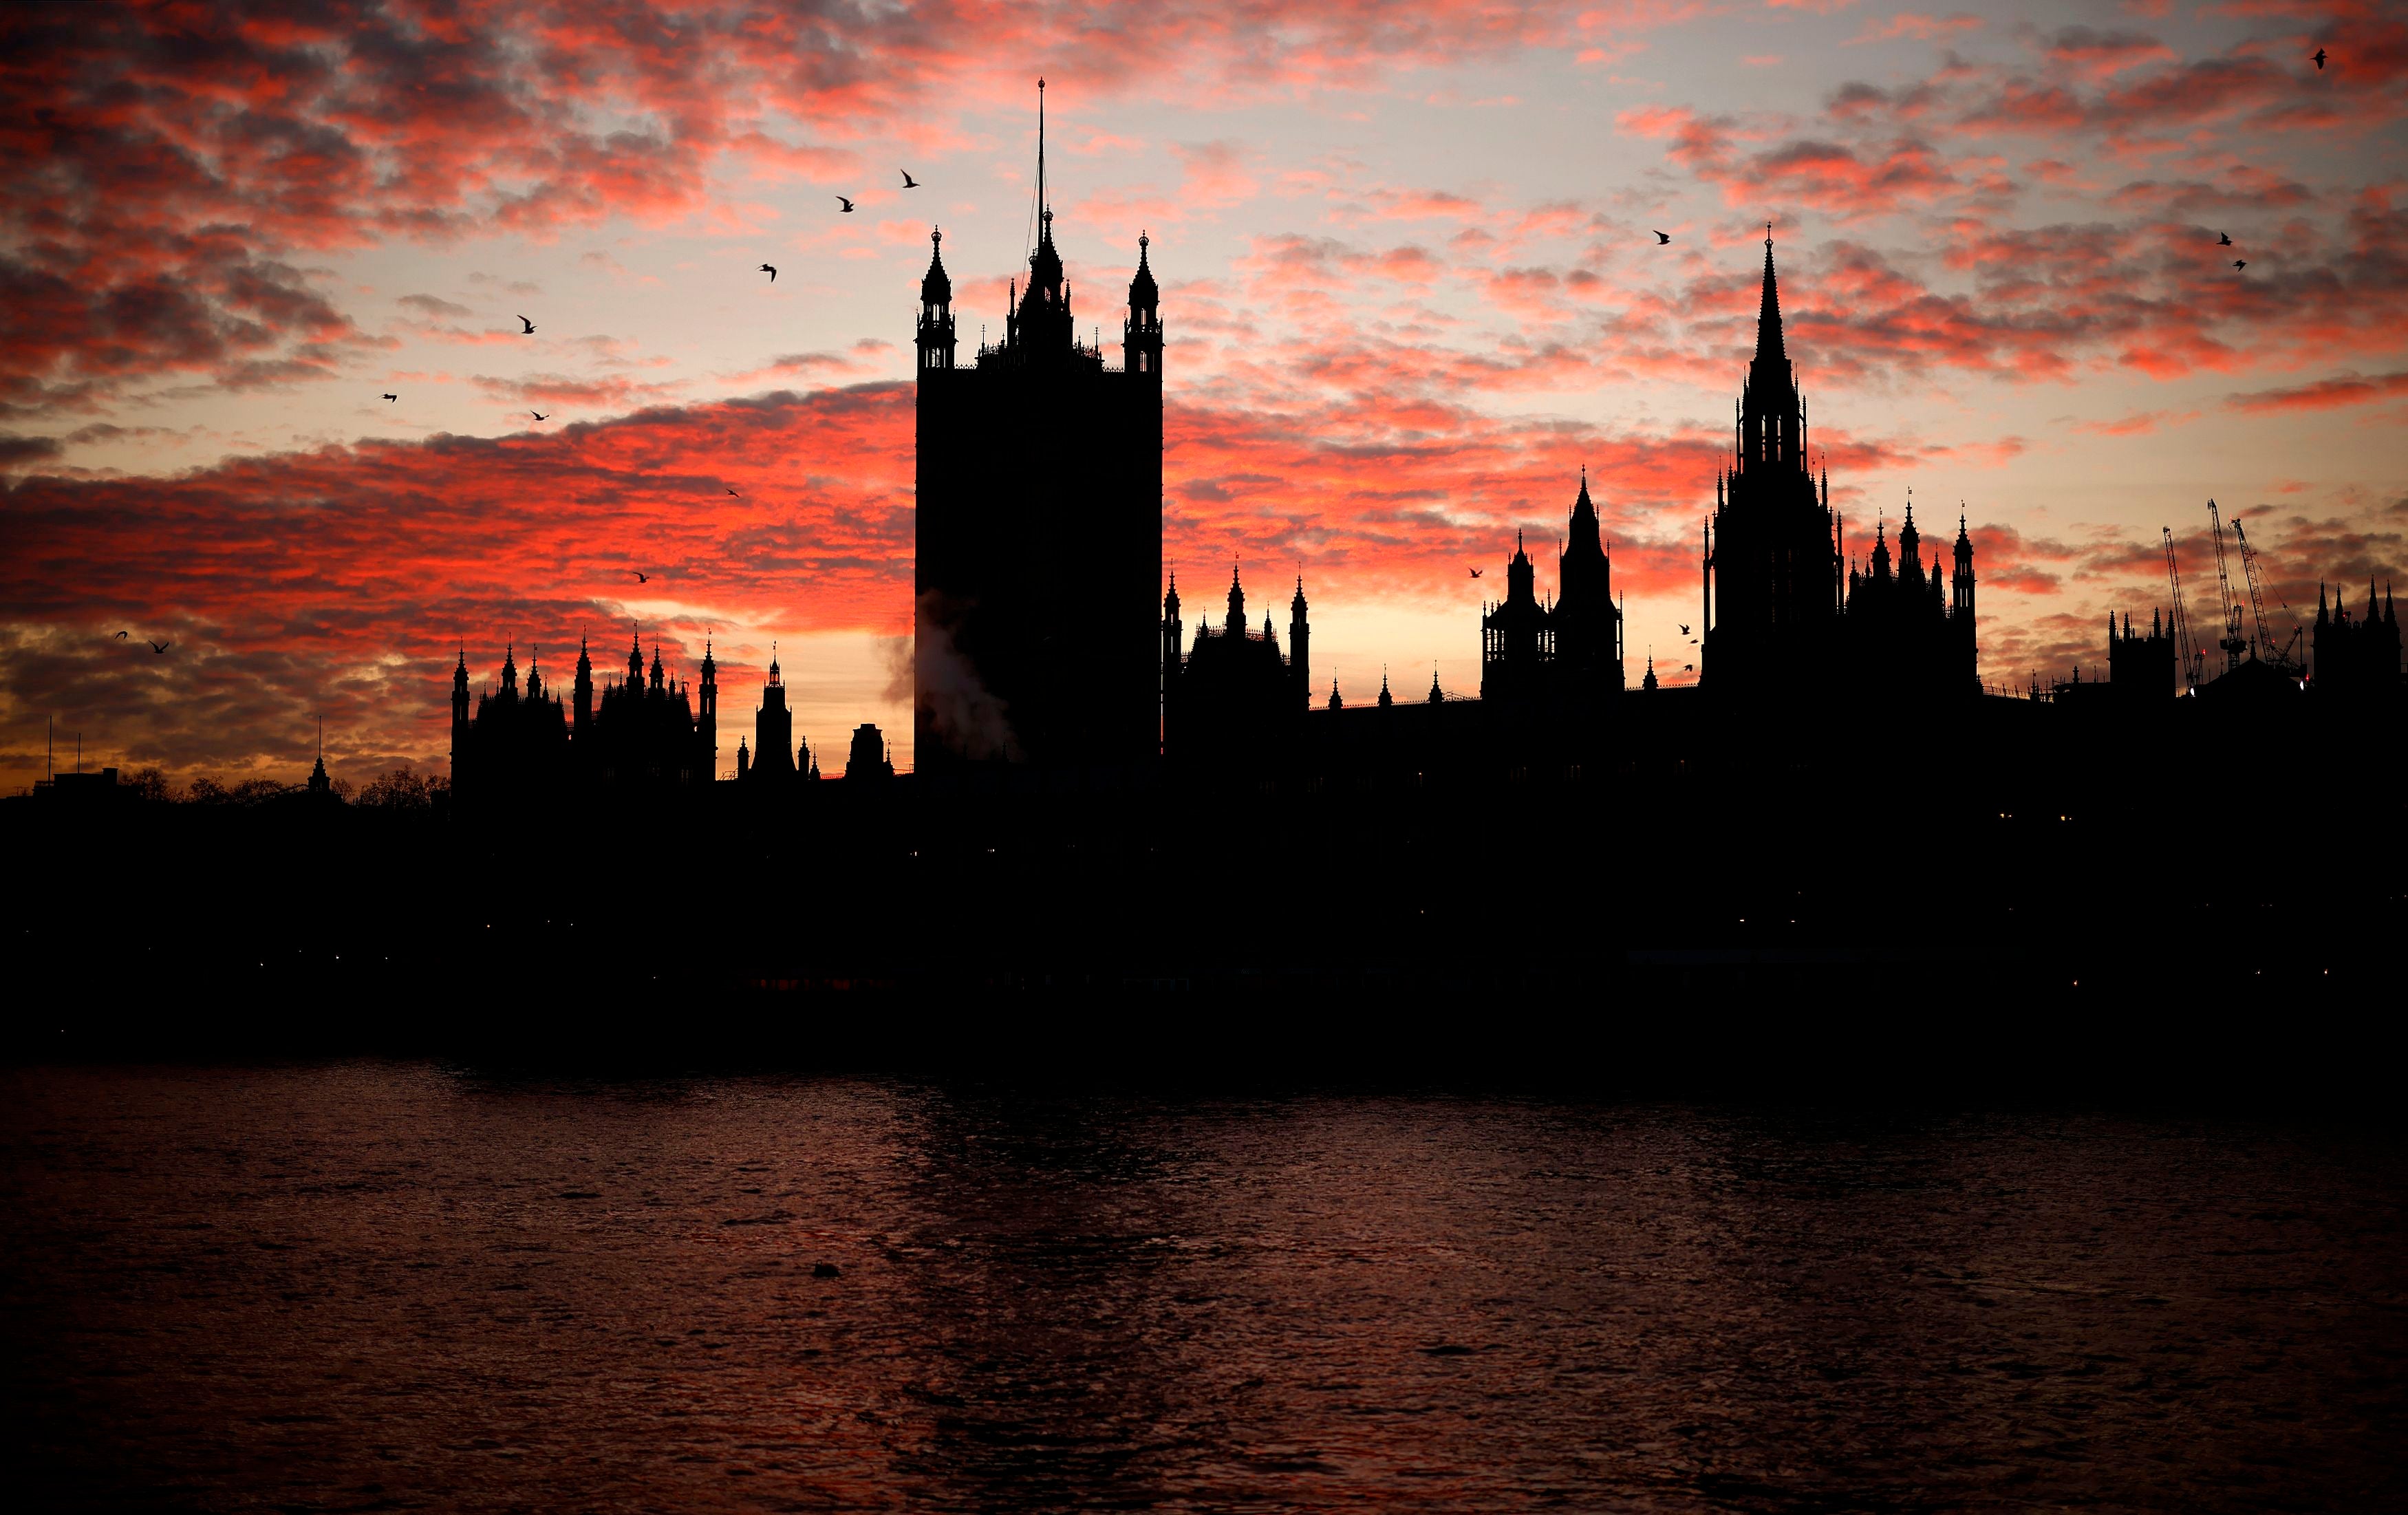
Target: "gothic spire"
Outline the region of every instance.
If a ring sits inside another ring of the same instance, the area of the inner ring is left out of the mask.
[[[1786,359],[1778,297],[1770,222],[1767,222],[1766,253],[1759,317],[1759,330],[1756,356],[1759,363],[1768,356],[1778,359]]]

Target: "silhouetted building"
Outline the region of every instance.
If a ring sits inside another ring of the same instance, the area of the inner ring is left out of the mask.
[[[1481,698],[1486,701],[1564,708],[1619,693],[1624,687],[1621,612],[1612,600],[1610,566],[1584,469],[1558,565],[1558,595],[1543,603],[1536,592],[1535,568],[1518,531],[1515,555],[1507,564],[1505,598],[1484,607]]]
[[[880,728],[874,723],[864,722],[853,734],[844,778],[848,779],[882,779],[894,778],[895,770]]]
[[[1163,750],[1182,761],[1262,755],[1287,743],[1310,705],[1308,609],[1299,577],[1290,607],[1290,654],[1283,655],[1268,611],[1258,633],[1248,626],[1240,572],[1234,568],[1225,618],[1218,628],[1200,617],[1192,644],[1182,650],[1183,627],[1174,577],[1163,603],[1162,636]]]
[[[1558,589],[1550,614],[1563,691],[1576,699],[1610,695],[1625,689],[1624,616],[1613,596],[1610,551],[1604,544],[1584,466],[1559,561]]]
[[[2175,694],[2178,662],[2172,633],[2163,622],[2162,611],[2153,610],[2151,631],[2145,636],[2137,635],[2128,611],[2118,631],[2115,616],[2111,612],[2108,618],[2109,687],[2117,700],[2146,704],[2171,699]]]
[[[1517,700],[1535,702],[1553,693],[1555,665],[1555,639],[1547,607],[1540,602],[1535,592],[1535,570],[1517,531],[1516,551],[1507,565],[1507,593],[1502,601],[1484,607],[1482,619],[1484,649],[1481,691],[1484,701]]]
[[[1783,335],[1771,239],[1768,234],[1756,348],[1739,403],[1734,465],[1716,480],[1716,506],[1704,536],[1701,684],[1724,694],[1796,698],[1852,686],[1899,693],[1971,695],[1979,693],[1971,545],[1960,521],[1951,598],[1943,599],[1937,554],[1927,573],[1910,514],[1899,538],[1895,572],[1884,527],[1867,568],[1844,576],[1841,522],[1829,507],[1828,469],[1818,481],[1810,465],[1807,411]]]
[[[596,702],[590,656],[581,643],[571,712],[544,685],[533,656],[522,692],[512,649],[508,651],[497,686],[477,696],[473,709],[464,648],[452,680],[452,757],[453,791],[464,804],[578,785],[617,788],[682,787],[707,783],[715,776],[716,661],[707,648],[697,690],[668,679],[657,647],[647,678],[638,641],[631,644],[626,681],[605,681]]]
[[[2366,614],[2354,620],[2338,594],[2328,604],[2326,587],[2320,583],[2318,615],[2312,633],[2313,679],[2320,697],[2399,697],[2401,688],[2401,642],[2388,585],[2378,602],[2371,580]]]
[[[1118,765],[1148,762],[1160,752],[1160,718],[1148,620],[1161,580],[1162,327],[1145,236],[1128,297],[1119,367],[1076,339],[1070,293],[1045,191],[1041,85],[1038,176],[1039,231],[1025,291],[1013,281],[999,343],[981,345],[974,364],[958,366],[951,286],[934,231],[917,331],[915,764],[925,770],[976,759]]]
[[[559,699],[546,690],[533,654],[523,692],[512,646],[509,648],[496,687],[477,695],[471,711],[469,678],[463,647],[452,679],[451,754],[454,792],[464,803],[557,787],[568,763],[569,727]]]
[[[786,691],[779,661],[774,652],[762,693],[762,704],[757,709],[752,749],[748,758],[739,746],[738,780],[777,785],[794,781],[809,771],[811,761],[806,742],[798,751],[792,732],[792,715],[786,702]]]
[[[1852,565],[1840,643],[1845,668],[1854,676],[1869,679],[1876,688],[1921,693],[1969,694],[1979,693],[1973,634],[1974,580],[1970,539],[1960,516],[1952,598],[1944,592],[1941,560],[1936,550],[1927,570],[1920,557],[1921,541],[1909,501],[1894,566],[1884,523],[1878,523],[1875,549],[1862,571]]]

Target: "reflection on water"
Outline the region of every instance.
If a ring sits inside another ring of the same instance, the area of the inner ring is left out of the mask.
[[[36,1072],[5,1076],[7,1403],[19,1468],[44,1508],[1025,1508],[1822,1509],[2402,1508],[2403,1480],[2403,1152],[2388,1133],[2055,1114],[1849,1117],[1474,1099],[1338,1096],[1159,1101],[760,1077],[622,1084],[488,1079],[421,1065]]]

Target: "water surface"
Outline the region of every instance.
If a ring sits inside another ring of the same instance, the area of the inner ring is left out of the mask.
[[[36,1070],[0,1075],[7,1418],[19,1479],[39,1508],[344,1510],[1045,1508],[1525,1510],[2374,1509],[2408,1508],[2403,1146],[2386,1130],[2293,1120],[1830,1112],[1357,1093],[1174,1099],[764,1076],[611,1082],[500,1078],[421,1064],[266,1068]]]

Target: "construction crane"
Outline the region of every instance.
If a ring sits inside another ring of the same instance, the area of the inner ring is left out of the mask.
[[[2257,635],[2257,655],[2285,672],[2297,675],[2292,656],[2301,633],[2295,623],[2289,641],[2278,652],[2274,648],[2264,618],[2262,580],[2257,555],[2246,538],[2243,522],[2237,517],[2233,524],[2234,537],[2240,548]]]
[[[2161,528],[2172,602],[2172,620],[2180,669],[2186,693],[2196,691],[2204,655],[2203,650],[2194,652],[2191,641],[2171,527]]]
[[[2216,503],[2212,498],[2208,504],[2214,544],[2225,631],[2217,645],[2228,656],[2228,674],[2238,669],[2244,654],[2251,650],[2251,644],[2242,634],[2242,606],[2235,598],[2230,585],[2225,544]]]

